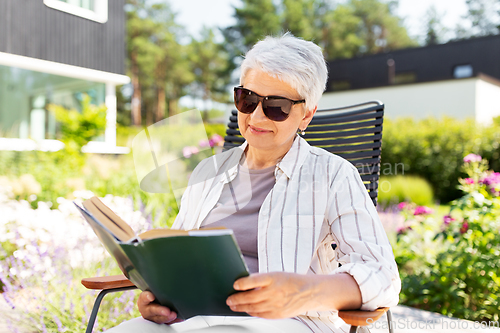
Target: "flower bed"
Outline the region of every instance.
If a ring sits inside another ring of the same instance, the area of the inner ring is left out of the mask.
[[[459,188],[464,192],[464,196],[452,202],[450,212],[440,220],[435,217],[429,209],[402,202],[399,207],[405,218],[404,224],[398,231],[393,245],[403,284],[401,299],[403,304],[452,316],[472,320],[499,320],[500,272],[500,174],[488,170],[488,163],[479,156],[472,154],[465,156],[463,170],[469,177],[459,180]]]
[[[11,323],[13,329],[19,325],[29,325],[28,329],[44,332],[69,332],[84,331],[96,293],[85,289],[80,283],[81,278],[99,275],[111,275],[120,273],[115,262],[105,251],[99,240],[74,206],[73,202],[62,198],[58,199],[58,209],[50,209],[47,204],[40,201],[36,210],[26,201],[12,200],[10,194],[4,191],[0,197],[0,287],[3,291],[2,296],[12,308],[21,309],[19,321]],[[122,321],[140,315],[135,307],[135,298],[138,292],[130,291],[107,296],[100,311],[95,332],[112,327]],[[107,196],[102,201],[131,223],[132,228],[139,232],[151,228],[151,224],[140,211],[135,211],[133,199]],[[77,204],[94,194],[88,191],[75,192]]]

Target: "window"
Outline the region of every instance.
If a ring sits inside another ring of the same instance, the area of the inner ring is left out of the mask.
[[[108,16],[108,0],[44,0],[45,5],[52,8],[72,14],[78,16],[91,20],[98,22],[103,23],[107,22]]]
[[[454,67],[453,72],[453,77],[456,78],[465,78],[472,77],[473,75],[473,69],[472,65],[468,64],[464,64],[466,65],[458,65]]]
[[[105,84],[101,83],[66,77],[28,70],[19,68],[0,65],[0,137],[25,139],[30,138],[37,140],[54,139],[59,136],[59,126],[53,114],[46,108],[50,104],[60,105],[68,109],[81,110],[81,102],[84,94],[90,96],[92,105],[100,105],[105,103]]]

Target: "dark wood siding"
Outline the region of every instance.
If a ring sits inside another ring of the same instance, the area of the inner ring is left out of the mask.
[[[500,80],[500,35],[451,42],[440,45],[400,50],[382,54],[329,62],[329,81],[327,91],[334,91],[332,87],[334,82],[341,82],[348,83],[351,89],[371,88],[389,85],[389,77],[387,61],[392,58],[395,62],[395,73],[415,73],[416,82],[427,82],[441,80],[453,79],[453,70],[455,66],[469,64],[473,67],[473,77],[482,73]]]
[[[0,0],[0,52],[4,52],[93,69],[120,74],[124,74],[125,48],[125,17],[124,6],[125,0],[108,0],[108,21],[103,24],[47,7],[42,0]]]

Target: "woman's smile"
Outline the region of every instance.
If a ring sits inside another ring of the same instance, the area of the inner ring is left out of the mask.
[[[268,129],[261,128],[251,125],[249,125],[249,128],[252,134],[259,135],[267,134],[273,132],[270,130],[266,130]]]

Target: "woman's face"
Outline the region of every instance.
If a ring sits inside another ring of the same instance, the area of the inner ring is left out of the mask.
[[[263,112],[261,103],[260,102],[254,112],[250,114],[238,113],[238,124],[241,133],[248,143],[249,147],[261,150],[273,150],[274,152],[283,151],[284,155],[291,146],[298,128],[302,129],[306,128],[312,118],[316,109],[312,110],[305,110],[305,103],[293,105],[288,117],[285,121],[279,122],[273,121],[266,117]],[[250,70],[242,83],[243,87],[252,91],[262,96],[279,96],[288,98],[294,100],[301,100],[302,98],[290,85],[259,70]]]

